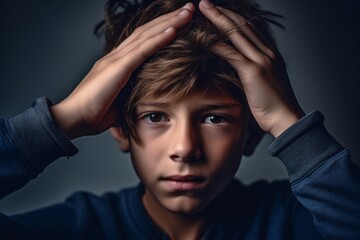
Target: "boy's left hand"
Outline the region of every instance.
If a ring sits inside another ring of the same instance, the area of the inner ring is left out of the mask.
[[[252,114],[259,125],[265,132],[270,132],[275,138],[279,135],[304,115],[292,91],[283,60],[271,49],[264,43],[254,30],[252,25],[243,17],[229,10],[215,6],[207,0],[200,1],[200,10],[220,31],[229,32],[228,36],[231,41],[233,46],[225,43],[218,43],[213,47],[213,51],[231,64],[237,72],[244,88],[245,94]]]

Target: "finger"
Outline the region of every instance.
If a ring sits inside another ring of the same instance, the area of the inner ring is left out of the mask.
[[[139,27],[145,29],[150,28],[160,23],[161,22],[168,21],[166,20],[170,19],[175,16],[180,15],[181,15],[181,12],[187,12],[183,10],[185,10],[189,11],[192,13],[194,13],[195,9],[194,5],[190,2],[188,2],[179,9],[176,10],[170,13],[160,16],[149,22]]]
[[[127,53],[127,54],[122,57],[115,58],[113,55],[107,55],[98,61],[96,63],[87,76],[90,81],[82,81],[71,94],[70,96],[75,94],[86,86],[98,85],[95,87],[89,87],[94,90],[105,89],[105,91],[110,93],[103,95],[111,98],[115,98],[126,83],[135,69],[149,56],[173,40],[176,35],[176,28],[171,27],[160,34],[149,39],[147,39]],[[98,79],[103,79],[100,81],[96,80]]]
[[[182,27],[188,23],[191,19],[192,18],[192,14],[189,10],[185,9],[186,10],[182,10],[179,14],[175,16],[170,19],[164,21],[147,29],[144,29],[144,31],[137,34],[137,36],[130,36],[132,37],[126,40],[128,41],[124,43],[119,46],[117,51],[113,51],[117,56],[115,57],[120,57],[126,54],[130,51],[135,47],[145,40],[153,37],[163,32],[167,29],[171,27],[178,29]]]
[[[116,60],[121,68],[122,68],[125,75],[124,77],[129,78],[133,71],[142,64],[144,60],[157,51],[166,45],[174,39],[176,35],[176,30],[173,26],[164,31],[150,38],[146,39],[133,47],[131,51]]]
[[[258,49],[269,57],[272,58],[274,57],[274,52],[267,46],[264,43],[256,33],[251,23],[250,24],[251,19],[247,19],[239,14],[237,14],[227,9],[219,7],[217,7],[221,12],[232,20],[237,25],[240,30]]]
[[[200,4],[199,4],[201,12],[221,31],[227,34],[235,48],[242,52],[245,56],[254,61],[258,61],[262,54],[255,45],[250,42],[245,36],[238,31],[238,27],[230,18],[226,16],[216,7],[212,3],[207,0],[201,0]]]
[[[167,14],[160,16],[149,22],[139,27],[126,39],[120,44],[118,48],[125,46],[130,42],[137,38],[141,34],[147,33],[153,31],[153,36],[160,32],[161,32],[173,25],[177,29],[181,27],[190,20],[193,12],[195,11],[194,5],[191,3],[187,3],[181,8]]]
[[[233,47],[225,43],[221,42],[214,45],[213,44],[212,50],[215,54],[224,59],[237,71],[241,71],[241,69],[246,69],[252,62],[248,58],[238,51]]]

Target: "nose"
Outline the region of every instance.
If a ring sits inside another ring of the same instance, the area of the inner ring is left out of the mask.
[[[182,122],[174,126],[172,137],[172,142],[169,153],[169,157],[174,161],[188,163],[195,162],[199,161],[201,157],[200,144],[200,138],[198,128],[193,124],[189,122]]]

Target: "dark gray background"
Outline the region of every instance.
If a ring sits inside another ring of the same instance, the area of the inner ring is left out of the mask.
[[[101,54],[102,41],[93,35],[93,26],[102,19],[104,1],[89,0],[85,1],[47,1],[43,0],[25,1],[6,1],[0,2],[1,29],[0,48],[0,116],[8,118],[28,108],[34,99],[41,96],[47,96],[55,102],[62,100],[81,80]],[[358,1],[314,1],[260,0],[264,7],[285,16],[286,31],[275,30],[280,48],[288,64],[288,69],[291,80],[299,101],[305,111],[321,110],[326,117],[326,126],[341,143],[351,149],[353,159],[359,159],[360,153],[358,141],[359,131],[359,72],[360,36],[358,14],[360,7]],[[77,190],[87,190],[97,194],[131,185],[138,181],[131,167],[128,155],[121,154],[107,132],[98,136],[82,138],[73,141],[80,150],[76,156],[69,159],[63,158],[49,166],[44,173],[21,190],[7,197],[0,202],[0,211],[8,214],[21,212],[62,201],[73,192]],[[263,178],[270,180],[288,177],[280,161],[271,157],[267,153],[266,148],[272,139],[267,136],[259,147],[258,151],[253,157],[245,159],[237,175],[246,183]]]

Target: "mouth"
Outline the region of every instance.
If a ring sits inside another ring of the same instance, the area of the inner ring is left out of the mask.
[[[167,188],[172,191],[188,191],[195,190],[199,188],[204,184],[205,180],[205,178],[201,176],[193,175],[172,175],[174,176],[161,177],[160,180],[163,184],[164,183]]]

